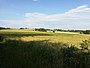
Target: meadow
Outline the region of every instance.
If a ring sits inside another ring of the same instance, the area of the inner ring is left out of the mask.
[[[43,40],[48,40],[50,42],[57,42],[55,43],[62,42],[67,43],[71,45],[76,45],[74,46],[78,45],[84,40],[90,39],[90,35],[88,34],[82,34],[75,32],[63,32],[57,31],[54,33],[50,31],[44,32],[39,31],[35,31],[31,29],[11,29],[7,30],[0,30],[0,35],[4,36],[6,39],[16,40],[29,41]]]
[[[0,30],[0,68],[90,68],[90,40],[86,40],[90,38],[90,35],[88,34],[81,34],[73,32],[57,32],[57,31],[54,33],[50,31],[46,32],[35,31],[30,29],[9,29],[5,30]],[[86,41],[82,41],[83,40],[84,40]],[[82,42],[82,44],[80,43]],[[2,40],[3,39],[5,40]]]

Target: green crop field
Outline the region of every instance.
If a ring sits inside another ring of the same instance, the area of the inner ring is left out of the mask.
[[[20,29],[22,30],[18,29],[12,29],[8,30],[0,30],[0,35],[6,36],[4,37],[7,39],[12,39],[26,41],[42,40],[48,40],[50,42],[62,42],[67,43],[71,45],[71,44],[74,45],[79,45],[82,41],[83,40],[90,39],[90,35],[88,34],[82,34],[71,32],[62,32],[56,31],[55,33],[51,32],[47,31],[49,32],[44,32],[36,31],[29,29]]]

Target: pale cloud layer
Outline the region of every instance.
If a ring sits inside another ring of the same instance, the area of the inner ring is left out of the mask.
[[[65,22],[68,23],[69,21],[73,21],[72,22],[80,20],[82,22],[84,20],[89,20],[90,18],[90,8],[88,8],[88,7],[84,5],[85,6],[80,6],[74,9],[69,10],[69,11],[62,14],[52,14],[52,15],[41,13],[33,12],[35,13],[27,13],[25,14],[26,18],[26,21],[29,22],[33,23],[34,22],[47,22],[45,21],[50,22]],[[67,21],[68,22],[66,22],[66,21]],[[79,22],[78,21],[78,23],[79,23]]]
[[[13,26],[12,25],[16,27],[15,25],[18,24],[18,26],[22,26],[20,25],[27,27],[34,27],[32,28],[38,27],[51,28],[55,28],[70,29],[90,29],[90,8],[88,6],[84,5],[82,6],[80,6],[76,8],[70,10],[64,13],[60,14],[50,14],[52,15],[48,14],[35,12],[31,13],[25,13],[25,19],[17,21],[13,20],[14,21],[6,20],[0,20],[1,24],[0,22],[0,25],[4,24],[2,25],[6,25],[9,26],[7,25],[11,26],[9,25]],[[17,23],[18,21],[19,23],[20,24]]]

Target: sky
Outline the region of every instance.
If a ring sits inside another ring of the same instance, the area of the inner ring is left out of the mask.
[[[22,27],[27,28],[42,28],[59,29],[90,29],[90,0],[0,0],[0,27],[3,27],[18,28]]]

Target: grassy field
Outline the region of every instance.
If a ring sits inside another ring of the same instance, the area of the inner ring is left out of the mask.
[[[0,35],[2,35],[6,37],[6,39],[14,39],[18,40],[27,41],[42,40],[48,40],[50,42],[62,42],[67,43],[71,45],[71,44],[74,45],[79,45],[82,41],[83,40],[89,39],[90,37],[90,35],[89,34],[85,35],[87,34],[82,34],[71,32],[54,32],[56,33],[50,32],[43,32],[35,31],[28,29],[20,29],[22,30],[18,29],[12,29],[10,30],[0,30]]]
[[[1,41],[0,44],[0,64],[1,62],[0,68],[90,68],[90,40],[86,40],[84,39],[89,39],[90,37],[90,35],[68,32],[54,32],[56,33],[50,32],[43,32],[35,31],[27,29],[17,30],[13,29],[15,30],[0,30],[0,36],[1,38],[6,37],[4,38],[9,40]],[[83,41],[81,40],[85,40],[82,45],[78,45]],[[44,41],[47,40],[49,41]],[[73,46],[70,45],[72,44]],[[57,43],[58,42],[60,43]]]

